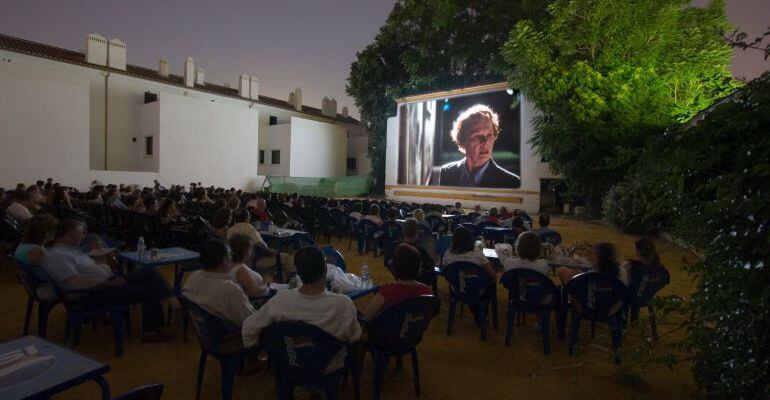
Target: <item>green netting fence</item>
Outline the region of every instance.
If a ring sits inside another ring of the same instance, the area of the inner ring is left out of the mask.
[[[337,178],[286,177],[284,176],[267,176],[267,185],[270,191],[276,193],[298,193],[302,195],[328,197],[346,197],[367,195],[369,192],[369,183],[370,177],[367,175],[360,175]]]

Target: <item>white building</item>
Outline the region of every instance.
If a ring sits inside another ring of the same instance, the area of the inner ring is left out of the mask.
[[[161,59],[157,70],[127,64],[127,45],[118,39],[108,40],[96,34],[87,36],[85,54],[0,34],[0,186],[7,187],[48,177],[83,189],[92,179],[148,185],[156,178],[165,184],[199,181],[214,185],[252,189],[259,187],[264,175],[327,177],[368,174],[370,166],[366,157],[368,137],[358,121],[348,116],[346,108],[337,114],[336,101],[324,101],[321,109],[302,105],[300,88],[292,92],[291,102],[259,95],[259,80],[252,76],[241,75],[236,88],[206,82],[204,70],[189,56],[184,62],[183,76],[170,74],[169,61]]]

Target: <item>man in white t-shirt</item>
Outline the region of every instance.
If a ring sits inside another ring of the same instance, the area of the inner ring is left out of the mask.
[[[228,245],[222,241],[212,240],[205,243],[199,256],[204,270],[194,271],[184,284],[183,293],[185,297],[197,304],[207,311],[238,326],[242,325],[247,318],[254,314],[255,310],[243,289],[233,278],[231,271],[233,266]]]
[[[304,285],[297,289],[281,291],[254,314],[243,323],[242,333],[244,346],[249,347],[256,345],[261,331],[276,322],[290,321],[303,322],[316,326],[341,341],[350,343],[358,341],[361,335],[361,328],[357,320],[357,312],[353,302],[347,296],[331,293],[326,290],[326,265],[324,257],[320,250],[314,247],[307,247],[300,250],[295,254],[294,261],[299,277]],[[331,371],[341,368],[344,364],[345,348],[331,360],[326,370]]]
[[[30,195],[26,191],[17,189],[12,195],[12,203],[7,207],[6,212],[17,221],[24,222],[32,218],[33,216],[28,207],[30,200]]]

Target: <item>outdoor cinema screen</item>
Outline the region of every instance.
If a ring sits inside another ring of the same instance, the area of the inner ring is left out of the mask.
[[[520,188],[520,111],[518,102],[513,106],[515,96],[503,90],[457,96],[405,103],[400,105],[399,118],[398,184],[413,185],[450,186],[488,188]]]

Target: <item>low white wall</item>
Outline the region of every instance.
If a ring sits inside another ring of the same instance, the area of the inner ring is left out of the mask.
[[[39,179],[50,177],[60,182],[79,186],[88,183],[89,159],[89,88],[87,79],[53,70],[33,69],[10,62],[0,62],[0,186],[10,188],[20,181],[30,185]]]
[[[346,177],[347,134],[345,130],[338,125],[308,120],[303,118],[291,117],[290,170],[290,176],[297,177]]]

